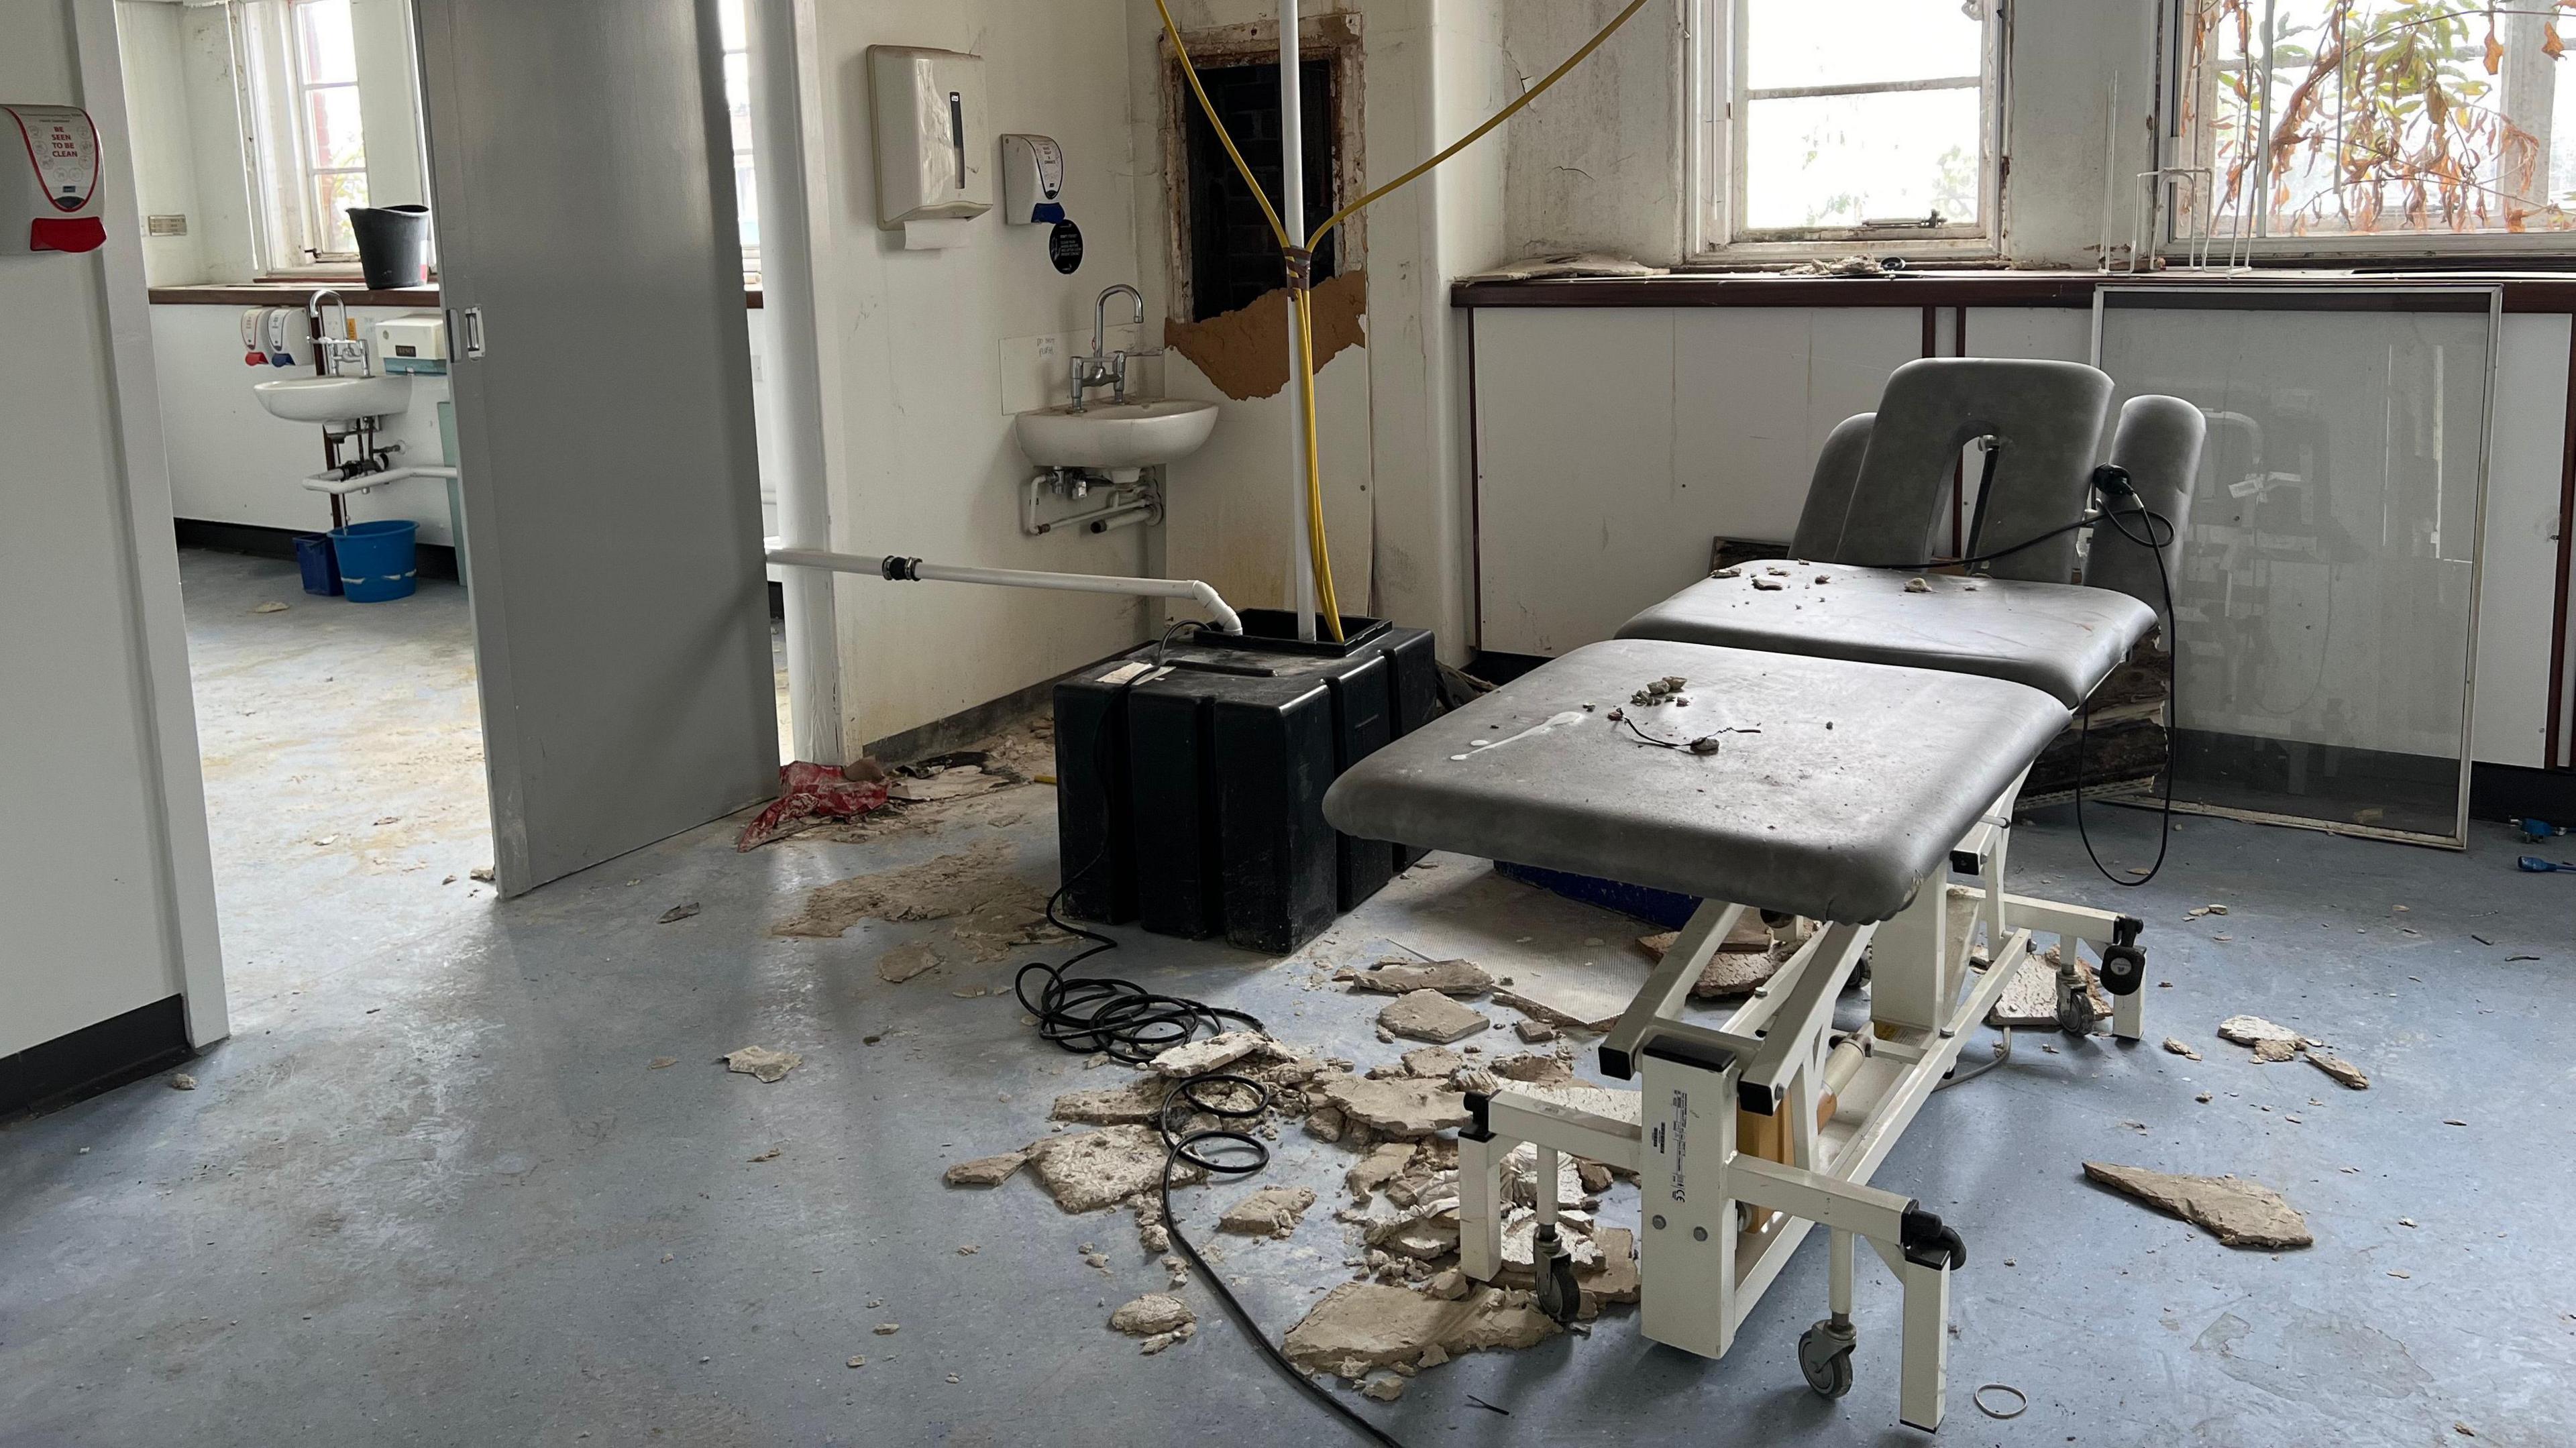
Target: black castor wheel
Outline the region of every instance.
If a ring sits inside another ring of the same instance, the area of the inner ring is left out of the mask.
[[[1838,1399],[1848,1394],[1853,1384],[1852,1358],[1856,1337],[1849,1324],[1838,1325],[1830,1319],[1819,1322],[1802,1334],[1798,1349],[1799,1365],[1809,1388],[1827,1399]]]

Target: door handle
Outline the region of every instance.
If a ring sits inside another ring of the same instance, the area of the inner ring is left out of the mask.
[[[466,307],[461,314],[462,328],[457,328],[455,314],[451,314],[450,330],[457,338],[460,356],[473,360],[484,356],[486,350],[480,306]]]

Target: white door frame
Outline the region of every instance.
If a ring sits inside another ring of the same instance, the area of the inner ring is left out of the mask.
[[[179,964],[187,1034],[199,1050],[230,1034],[203,779],[179,581],[168,466],[158,395],[123,76],[113,0],[71,0],[83,104],[101,136],[106,241],[100,252],[130,569],[125,580],[144,647],[139,688],[150,751],[144,788],[158,806],[154,840],[168,948]]]

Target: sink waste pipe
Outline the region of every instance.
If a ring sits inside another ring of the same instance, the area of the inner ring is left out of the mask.
[[[768,562],[779,565],[874,576],[891,581],[938,581],[1102,594],[1187,599],[1207,611],[1217,632],[1241,634],[1241,618],[1212,586],[1202,581],[1081,574],[947,565],[898,555],[868,556],[823,550],[774,546],[765,553]]]
[[[1605,27],[1517,99],[1428,159],[1334,212],[1299,242],[1296,233],[1303,230],[1303,185],[1289,185],[1287,178],[1301,176],[1298,0],[1281,0],[1280,15],[1283,201],[1287,217],[1274,207],[1207,96],[1165,0],[1156,0],[1164,30],[1191,90],[1228,157],[1245,180],[1283,252],[1291,314],[1292,384],[1296,389],[1300,420],[1291,448],[1292,468],[1302,451],[1302,509],[1296,531],[1305,569],[1299,588],[1299,637],[1311,639],[1317,609],[1303,606],[1310,590],[1331,640],[1342,641],[1340,615],[1330,572],[1317,453],[1311,298],[1313,249],[1334,229],[1367,206],[1423,176],[1479,140],[1543,94],[1601,46],[1647,3],[1631,0]]]
[[[341,493],[357,491],[415,478],[458,479],[460,470],[450,465],[414,465],[368,468],[354,462],[308,476],[303,485],[316,491]]]

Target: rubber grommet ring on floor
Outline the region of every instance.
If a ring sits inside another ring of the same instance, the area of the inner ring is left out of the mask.
[[[2026,1394],[2010,1385],[1999,1383],[1989,1383],[1978,1387],[1972,1396],[1972,1402],[1979,1411],[1990,1418],[2001,1420],[2016,1418],[2028,1410],[2029,1402]],[[1986,1394],[1997,1391],[2010,1394],[2016,1401],[2009,1411],[2001,1411],[1987,1403]]]

